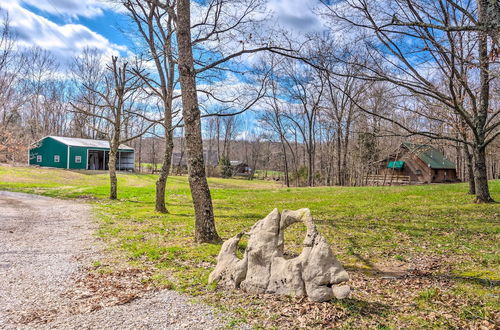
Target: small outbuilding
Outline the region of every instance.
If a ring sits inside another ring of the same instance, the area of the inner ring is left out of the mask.
[[[407,143],[403,143],[398,151],[386,159],[381,164],[381,173],[385,175],[396,176],[404,176],[408,177],[410,183],[435,183],[454,182],[458,181],[456,170],[456,166],[453,162],[446,158],[444,154],[432,146],[428,145]]]
[[[247,176],[251,174],[251,169],[248,164],[245,163],[241,161],[230,161],[230,165],[234,176]]]
[[[50,167],[70,169],[97,170],[108,170],[108,166],[110,146],[109,141],[67,137],[47,136],[33,144],[29,150],[29,164],[45,167]],[[134,170],[135,155],[133,148],[122,144],[119,148],[116,164],[116,170]]]

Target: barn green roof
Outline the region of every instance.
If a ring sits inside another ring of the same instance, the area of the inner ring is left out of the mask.
[[[445,157],[444,154],[435,148],[429,145],[408,143],[403,143],[403,146],[413,153],[421,160],[428,165],[431,169],[456,169],[456,165]]]

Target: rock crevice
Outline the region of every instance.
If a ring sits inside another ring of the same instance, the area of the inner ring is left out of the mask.
[[[240,233],[223,244],[217,259],[217,265],[209,277],[209,283],[217,282],[219,286],[235,289],[241,289],[247,292],[257,294],[266,293],[297,296],[306,296],[313,301],[321,302],[330,300],[334,297],[340,299],[347,297],[350,291],[349,286],[341,284],[349,280],[349,276],[340,263],[335,257],[326,240],[317,230],[309,209],[305,208],[294,211],[284,210],[281,214],[276,208],[263,219],[254,224],[249,233],[248,245],[241,260],[236,255],[238,244],[245,233]],[[304,247],[300,255],[292,259],[285,259],[284,254],[284,232],[291,225],[301,221],[308,229],[303,243]]]

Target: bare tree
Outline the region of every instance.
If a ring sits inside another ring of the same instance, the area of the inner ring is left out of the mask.
[[[279,85],[276,79],[270,79],[268,83],[268,88],[269,94],[265,99],[265,103],[268,107],[270,111],[265,110],[261,115],[260,119],[264,122],[278,135],[282,153],[283,161],[283,168],[286,187],[290,187],[289,169],[287,153],[287,147],[289,143],[286,137],[286,128],[284,112],[284,106],[280,100],[278,95],[281,91],[279,89]]]
[[[23,122],[21,107],[26,99],[20,91],[18,87],[20,75],[20,71],[24,69],[24,63],[23,58],[18,56],[15,51],[16,39],[10,28],[10,20],[8,14],[0,8],[0,111],[0,161],[15,161],[26,155],[26,141],[25,132],[27,131]]]
[[[106,109],[100,106],[100,96],[93,91],[101,88],[103,76],[107,73],[103,61],[102,55],[97,49],[85,48],[72,63],[70,70],[73,77],[74,92],[72,97],[78,104],[80,111],[73,111],[73,128],[76,135],[85,138],[90,138],[95,139],[102,136],[101,132],[105,131],[108,122],[102,118]]]
[[[283,79],[287,80],[289,98],[293,103],[286,115],[288,119],[294,123],[298,131],[304,144],[307,155],[307,170],[308,168],[307,182],[309,186],[314,186],[315,168],[316,140],[318,114],[320,110],[325,85],[321,74],[313,68],[305,67],[302,65],[294,65],[291,63],[287,63]]]
[[[164,5],[170,9],[165,9],[152,2],[146,2],[138,0],[123,0],[124,5],[128,11],[139,32],[139,34],[146,45],[147,50],[146,52],[147,60],[153,62],[155,69],[153,75],[141,70],[136,70],[135,72],[145,84],[146,89],[160,99],[163,110],[163,124],[165,143],[165,147],[160,175],[156,183],[156,197],[155,208],[157,212],[167,213],[166,203],[165,205],[166,184],[169,174],[172,160],[173,142],[173,132],[174,128],[172,122],[174,114],[173,110],[174,90],[176,82],[175,73],[176,61],[174,57],[173,37],[175,32],[174,28],[173,17],[169,12],[173,9],[174,4],[169,1]]]
[[[323,86],[322,79],[313,68],[306,67],[298,64],[289,59],[270,54],[264,61],[264,65],[269,67],[272,72],[267,83],[267,94],[264,100],[264,110],[259,118],[276,134],[281,147],[282,167],[286,186],[290,186],[290,165],[293,165],[296,184],[299,185],[298,140],[302,141],[304,151],[307,157],[303,159],[308,168],[307,183],[311,187],[314,183],[316,156],[316,144],[318,130],[317,123],[321,109],[320,105],[323,95]],[[290,142],[291,136],[296,141],[294,149]],[[272,135],[267,137],[272,140]]]
[[[492,74],[493,64],[498,58],[498,31],[500,27],[499,2],[484,0],[440,0],[432,2],[421,0],[392,0],[385,6],[385,10],[380,10],[378,2],[373,3],[366,0],[348,0],[337,6],[331,5],[324,1],[328,10],[327,16],[338,21],[359,29],[363,33],[369,31],[368,37],[364,34],[366,55],[371,58],[370,65],[360,64],[362,74],[358,78],[376,81],[387,81],[410,93],[415,100],[423,99],[452,110],[466,125],[473,140],[466,140],[461,136],[450,134],[451,130],[437,132],[430,130],[412,129],[398,121],[394,122],[411,135],[416,134],[434,139],[443,139],[460,142],[470,146],[473,152],[476,202],[491,202],[487,178],[486,149],[499,135],[499,119],[500,109],[490,108],[490,83],[496,76]],[[428,112],[423,112],[421,107],[413,106],[413,113],[428,120],[441,120]],[[473,52],[464,54],[457,50],[462,39],[473,45]],[[409,39],[414,41],[411,48],[406,46]],[[448,121],[441,124],[451,126]],[[461,70],[466,66],[469,70]],[[462,95],[466,100],[459,99]]]
[[[194,66],[191,35],[190,0],[178,0],[176,11],[177,25],[177,41],[179,57],[178,63],[181,87],[182,91],[183,117],[185,126],[186,146],[188,157],[189,181],[195,210],[196,224],[195,239],[199,242],[219,242],[220,238],[217,233],[215,226],[212,202],[209,188],[205,173],[201,127],[200,109],[198,104],[196,82],[196,72]]]
[[[96,117],[108,123],[109,129],[104,131],[94,127],[101,134],[109,140],[110,148],[108,163],[110,178],[110,199],[117,199],[117,187],[116,164],[117,157],[120,145],[136,138],[140,136],[155,124],[155,121],[133,136],[129,136],[125,133],[126,123],[130,120],[130,116],[135,116],[144,117],[134,107],[134,100],[140,87],[139,79],[127,69],[128,62],[120,62],[117,56],[112,56],[111,63],[107,66],[101,82],[93,86],[88,85],[84,82],[82,82],[83,87],[88,91],[78,103],[72,102],[71,104],[77,112],[81,113],[91,118]],[[100,113],[89,112],[87,108],[79,105],[84,104],[101,109]]]
[[[26,118],[32,139],[39,138],[45,133],[50,133],[49,125],[51,125],[50,110],[58,111],[58,108],[50,108],[50,102],[45,102],[52,90],[58,93],[58,89],[54,85],[56,80],[55,75],[59,68],[59,65],[50,51],[37,47],[34,47],[23,50],[22,55],[25,59],[25,65],[21,74],[23,77],[20,87],[25,95],[29,95],[24,104],[24,110],[30,114]]]
[[[349,182],[349,176],[347,162],[350,147],[351,137],[355,119],[358,109],[357,103],[360,103],[366,88],[362,83],[354,78],[357,75],[355,67],[348,65],[342,65],[334,70],[341,70],[342,76],[331,75],[332,66],[324,73],[327,89],[327,96],[325,99],[325,108],[326,116],[334,123],[335,129],[335,135],[337,158],[337,185],[347,185]]]
[[[199,242],[216,242],[220,240],[215,228],[213,210],[210,192],[206,178],[203,154],[203,147],[201,129],[201,116],[196,79],[208,76],[210,71],[224,70],[226,63],[242,55],[264,51],[288,51],[265,42],[258,44],[252,41],[252,30],[247,28],[255,21],[254,13],[263,5],[261,1],[254,0],[233,2],[225,0],[212,0],[207,3],[201,16],[201,20],[192,26],[191,21],[191,0],[181,0],[177,1],[175,8],[170,3],[157,0],[148,0],[153,3],[168,11],[174,18],[176,25],[176,30],[179,72],[182,96],[183,111],[190,186],[194,204],[196,220],[195,239]],[[193,47],[197,47],[197,51],[202,57],[195,62],[193,55]],[[210,57],[208,63],[203,58],[209,51],[216,58]],[[235,43],[234,35],[236,31],[242,42]],[[247,107],[235,113],[225,114],[232,115],[246,111]],[[209,47],[215,41],[220,47]],[[247,44],[256,45],[248,48]]]

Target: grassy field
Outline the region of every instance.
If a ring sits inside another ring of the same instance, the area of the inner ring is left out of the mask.
[[[193,239],[194,215],[186,177],[170,177],[168,183],[168,215],[154,213],[154,186],[156,175],[119,174],[119,201],[106,200],[109,185],[106,173],[0,166],[0,190],[22,191],[56,197],[83,199],[94,205],[100,229],[98,235],[104,239],[112,256],[107,260],[95,260],[95,271],[112,271],[122,263],[146,271],[155,287],[166,287],[186,292],[235,315],[234,323],[246,321],[257,327],[322,327],[339,325],[346,328],[422,328],[493,327],[495,320],[499,322],[500,244],[500,204],[479,205],[472,202],[473,198],[465,194],[466,188],[464,184],[387,187],[284,188],[272,182],[223,179],[209,179],[214,203],[217,229],[224,240],[249,227],[275,208],[284,209],[310,208],[320,230],[329,241],[336,255],[349,272],[354,290],[350,299],[315,305],[299,298],[246,295],[240,292],[226,292],[207,286],[207,278],[214,265],[220,245],[194,244]],[[297,224],[286,232],[286,249],[293,253],[299,253],[305,229]],[[493,197],[500,201],[500,181],[492,181],[490,186]]]
[[[282,177],[284,176],[284,172],[279,171],[267,170],[256,170],[255,172],[255,176],[260,178],[269,177]]]

